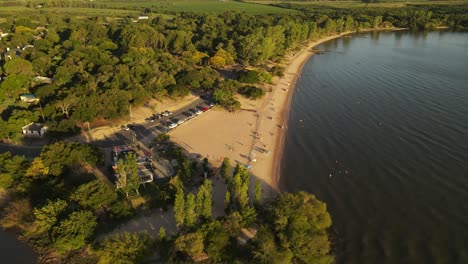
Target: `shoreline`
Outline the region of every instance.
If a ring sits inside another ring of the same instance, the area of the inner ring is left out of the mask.
[[[197,154],[208,158],[211,164],[216,167],[221,165],[223,158],[228,157],[233,165],[237,164],[248,167],[251,175],[251,190],[253,190],[257,179],[262,182],[265,197],[275,197],[280,191],[279,184],[283,152],[291,103],[297,79],[301,72],[304,65],[315,52],[313,48],[323,43],[355,32],[344,32],[340,34],[326,36],[310,41],[306,46],[295,53],[286,54],[281,65],[285,67],[283,78],[275,77],[272,83],[264,85],[265,90],[272,90],[259,100],[251,100],[238,96],[242,109],[234,113],[230,113],[216,107],[212,110],[205,113],[190,121],[190,124],[184,124],[169,133],[172,140],[187,150],[191,154]],[[362,30],[359,32],[391,30],[405,30],[396,28]]]
[[[315,53],[313,49],[314,48],[328,41],[336,39],[345,36],[367,32],[382,31],[396,31],[407,30],[407,28],[378,28],[376,29],[364,29],[360,31],[350,31],[313,40],[297,54],[286,63],[285,73],[291,71],[293,71],[292,75],[287,78],[286,76],[279,80],[278,82],[285,78],[292,88],[288,92],[287,98],[283,105],[284,111],[280,118],[280,122],[286,125],[286,129],[277,137],[275,149],[276,149],[275,156],[271,165],[272,177],[275,184],[274,186],[277,191],[280,192],[279,182],[281,177],[284,145],[287,131],[287,125],[289,121],[291,102],[296,87],[296,83],[302,72],[304,66]],[[297,62],[299,62],[299,66],[296,66]]]

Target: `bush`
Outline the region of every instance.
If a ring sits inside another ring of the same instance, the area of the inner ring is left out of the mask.
[[[253,99],[257,99],[262,97],[265,95],[265,91],[262,89],[255,86],[243,86],[245,87],[241,87],[238,91],[238,93],[243,95],[248,98]]]
[[[285,68],[281,66],[277,65],[276,65],[271,68],[270,72],[273,76],[277,76],[282,77],[284,76],[284,72]]]
[[[262,82],[270,83],[272,79],[272,77],[268,72],[264,71],[255,71],[251,70],[253,71],[244,71],[240,72],[239,79],[240,82],[254,84]]]
[[[130,204],[124,199],[120,199],[111,204],[110,211],[111,209],[111,211],[110,215],[112,219],[119,220],[128,218],[134,215],[134,211]]]
[[[161,134],[159,134],[154,140],[155,143],[161,143],[166,142],[170,139],[170,135],[163,133]]]
[[[172,97],[182,97],[187,96],[190,92],[190,91],[186,86],[180,85],[172,85],[167,88],[168,90],[168,94]]]

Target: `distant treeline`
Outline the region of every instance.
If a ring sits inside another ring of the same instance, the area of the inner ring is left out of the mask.
[[[339,8],[316,5],[301,5],[290,3],[280,3],[272,5],[279,7],[299,10],[307,14],[314,16],[324,16],[335,19],[342,17],[350,16],[361,23],[367,26],[372,24],[376,17],[380,17],[382,21],[390,23],[396,27],[409,28],[415,30],[425,30],[437,28],[439,26],[446,26],[456,30],[468,30],[468,4],[454,5],[410,5],[398,8],[392,7],[373,7]]]
[[[164,96],[178,97],[193,93],[211,92],[221,105],[232,110],[240,108],[240,104],[234,97],[239,90],[247,97],[256,97],[263,94],[252,87],[242,88],[247,85],[271,81],[272,76],[282,74],[281,67],[267,67],[271,62],[276,63],[290,50],[297,48],[313,39],[326,35],[369,28],[395,27],[407,27],[420,30],[446,26],[456,29],[468,29],[466,7],[446,6],[428,6],[393,9],[341,9],[281,4],[303,11],[295,14],[255,15],[233,12],[218,14],[204,14],[182,13],[170,17],[154,16],[147,20],[136,20],[130,17],[108,20],[104,17],[68,17],[57,15],[34,14],[29,16],[4,18],[0,28],[6,35],[0,41],[0,74],[3,78],[0,84],[0,138],[15,142],[20,138],[21,127],[30,122],[39,121],[48,123],[50,133],[55,136],[66,135],[79,132],[80,123],[91,122],[97,118],[110,119],[129,114],[129,106],[142,105],[149,98],[160,98]],[[241,65],[252,65],[258,68],[255,72],[241,72],[238,80],[225,79],[217,69],[237,63]],[[40,100],[40,104],[30,104],[17,100],[22,93],[34,93]],[[33,81],[35,76],[53,77],[53,83],[41,83]]]

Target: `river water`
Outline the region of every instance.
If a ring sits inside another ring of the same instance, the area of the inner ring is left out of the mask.
[[[18,240],[14,232],[6,232],[0,228],[0,263],[28,264],[34,263],[36,260],[36,256],[31,247],[25,243]]]
[[[365,33],[330,41],[317,47],[324,54],[313,56],[304,67],[302,75],[298,80],[293,98],[282,164],[281,185],[284,191],[307,190],[326,202],[333,219],[332,233],[337,263],[468,263],[468,34],[443,31],[420,33],[399,31]]]

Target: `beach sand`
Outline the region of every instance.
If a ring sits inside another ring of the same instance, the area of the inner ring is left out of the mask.
[[[290,102],[293,93],[295,82],[301,71],[302,67],[313,53],[312,48],[331,39],[340,37],[342,35],[334,35],[313,41],[298,53],[289,55],[285,59],[285,66],[284,77],[273,79],[273,85],[266,85],[266,89],[272,88],[263,99],[254,101],[239,97],[243,109],[235,113],[230,113],[216,107],[174,130],[170,134],[173,140],[192,153],[197,153],[207,157],[212,164],[216,166],[220,165],[224,157],[228,157],[233,165],[239,163],[244,166],[250,163],[251,181],[251,188],[255,183],[256,179],[261,179],[265,197],[273,197],[278,191],[278,186],[284,141],[286,132]]]

